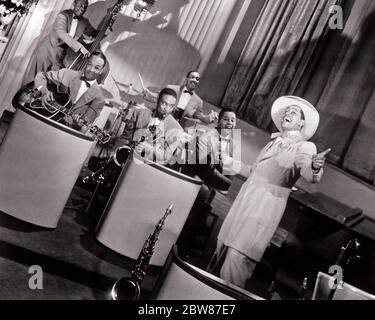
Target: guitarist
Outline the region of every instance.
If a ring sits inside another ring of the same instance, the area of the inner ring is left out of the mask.
[[[67,50],[69,48],[75,52],[81,52],[84,56],[88,56],[89,52],[78,40],[81,37],[86,40],[92,40],[99,33],[90,23],[88,19],[83,16],[87,9],[88,5],[88,0],[75,0],[73,9],[65,10],[58,14],[49,34],[43,39],[32,57],[29,70],[25,80],[25,83],[31,82],[39,71],[58,70],[64,67],[63,60]]]
[[[81,122],[93,123],[101,111],[105,104],[105,98],[97,82],[98,77],[100,76],[108,61],[102,52],[94,52],[90,57],[82,71],[78,71],[67,69],[62,69],[57,71],[39,72],[36,77],[34,83],[35,88],[40,88],[41,95],[41,102],[43,106],[48,107],[49,103],[55,100],[54,95],[47,87],[47,83],[52,83],[58,86],[58,91],[70,94],[71,106],[70,111],[71,115],[66,115],[61,122],[78,130],[85,132],[87,128]]]

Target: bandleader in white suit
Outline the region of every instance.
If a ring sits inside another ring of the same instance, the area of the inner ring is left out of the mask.
[[[217,248],[209,267],[210,271],[219,273],[221,278],[241,287],[245,287],[246,280],[250,278],[257,264],[261,259],[283,215],[291,189],[301,176],[311,183],[318,183],[322,176],[325,156],[330,150],[330,148],[319,154],[314,143],[307,141],[314,135],[319,123],[319,115],[316,109],[307,101],[301,98],[293,96],[285,96],[277,99],[274,103],[271,110],[271,117],[279,132],[271,135],[271,140],[263,149],[252,166],[250,176],[242,187],[225,219],[218,236]]]

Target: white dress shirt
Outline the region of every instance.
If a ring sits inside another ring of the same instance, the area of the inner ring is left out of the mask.
[[[72,22],[71,27],[69,33],[69,35],[73,38],[74,38],[77,28],[79,19],[78,21],[78,19],[72,19]]]
[[[87,86],[85,81],[81,81],[81,84],[76,97],[75,101],[72,103],[75,104],[77,102],[88,89],[89,87]],[[95,82],[96,84],[96,80],[95,79],[91,81],[87,81],[90,85],[91,87]]]
[[[180,98],[177,107],[182,110],[185,110],[187,105],[188,104],[190,100],[192,95],[190,93],[186,92],[183,92],[188,89],[185,87],[184,87],[180,96]]]

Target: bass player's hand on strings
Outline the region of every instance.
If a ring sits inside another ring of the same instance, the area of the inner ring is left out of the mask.
[[[81,46],[80,51],[85,57],[88,57],[90,54],[88,50],[83,46]]]

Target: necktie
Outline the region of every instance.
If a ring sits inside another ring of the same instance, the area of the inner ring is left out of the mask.
[[[83,81],[86,85],[88,89],[89,87],[90,89],[91,85],[85,78],[81,77],[81,81]]]
[[[184,90],[184,93],[189,93],[187,94],[193,95],[193,92],[188,90]]]
[[[74,16],[73,15],[73,20],[80,20],[81,18],[82,17]]]

